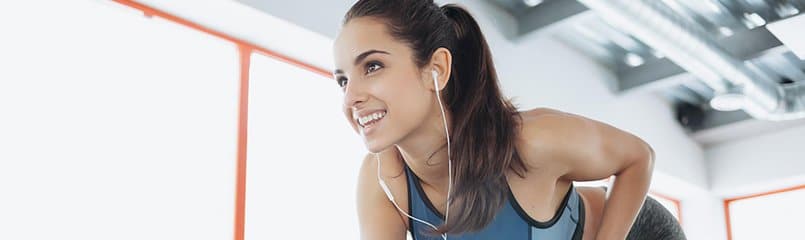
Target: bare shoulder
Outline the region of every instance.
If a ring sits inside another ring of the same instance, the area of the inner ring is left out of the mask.
[[[581,125],[585,125],[585,118],[578,115],[556,109],[544,107],[540,107],[520,112],[522,119],[517,139],[518,152],[521,156],[526,164],[531,168],[554,169],[559,175],[563,170],[556,168],[559,166],[552,166],[551,163],[556,163],[553,150],[555,145],[560,144],[568,138],[567,134],[575,131],[566,131],[572,128],[577,128]]]
[[[545,107],[541,107],[519,112],[522,119],[517,140],[522,143],[532,145],[550,142],[551,133],[557,132],[551,130],[564,127],[573,124],[567,120],[579,119],[579,116],[559,110]]]
[[[599,180],[615,174],[635,164],[643,164],[652,169],[654,155],[653,150],[645,141],[633,134],[606,123],[578,115],[550,108],[538,108],[522,113],[523,119],[518,138],[518,153],[522,153],[525,163],[537,166],[543,165],[550,166],[551,173],[556,173],[565,180],[582,181]]]
[[[547,130],[560,129],[564,127],[571,126],[579,123],[579,121],[583,121],[587,119],[578,115],[556,109],[544,107],[540,107],[521,112],[519,113],[522,117],[521,136],[528,139],[523,140],[541,140],[535,137],[545,137],[546,135],[541,133],[552,133]]]
[[[367,153],[363,160],[359,173],[357,191],[357,205],[361,237],[363,239],[405,239],[408,223],[405,216],[401,214],[388,198],[378,182],[378,162],[374,153]],[[395,201],[402,210],[409,211],[408,206],[406,176],[400,160],[396,158],[393,147],[380,153],[381,167],[380,175],[388,186]]]
[[[556,109],[544,107],[540,107],[536,108],[521,112],[524,116],[533,117],[545,116],[547,114],[558,114],[560,115],[565,114],[569,114],[567,113]]]

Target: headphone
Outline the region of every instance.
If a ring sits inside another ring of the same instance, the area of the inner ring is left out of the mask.
[[[431,71],[437,98],[442,115],[446,135],[447,141],[448,165],[448,185],[447,200],[445,212],[445,223],[449,217],[450,195],[452,183],[452,167],[450,157],[450,145],[449,132],[447,128],[447,124],[443,106],[442,106],[439,92],[438,79],[438,73],[435,69]],[[377,161],[377,174],[378,182],[388,198],[399,211],[409,218],[427,225],[435,229],[439,229],[432,224],[414,217],[410,215],[401,209],[394,200],[394,198],[388,186],[380,176],[380,172],[381,164],[379,154],[375,152],[375,157]],[[445,232],[442,236],[443,240],[447,240],[447,234]]]

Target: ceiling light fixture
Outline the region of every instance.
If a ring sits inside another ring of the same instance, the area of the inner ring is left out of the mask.
[[[776,13],[783,17],[783,18],[799,14],[800,10],[795,7],[789,2],[785,2],[783,3],[779,3],[775,8]]]
[[[742,92],[739,88],[732,88],[722,93],[716,93],[716,95],[711,99],[709,103],[712,108],[719,111],[733,111],[741,109],[745,106],[747,102],[747,98]]]
[[[534,7],[542,3],[545,0],[523,0],[524,4],[528,6],[529,7]]]
[[[710,8],[714,13],[721,13],[722,11],[720,4],[719,2],[718,4],[718,0],[705,0],[705,3],[709,9]]]
[[[766,23],[765,19],[764,19],[759,15],[758,14],[753,12],[754,13],[745,13],[743,14],[744,18],[744,23],[749,29],[753,29],[757,27],[765,25]]]
[[[624,60],[627,64],[628,65],[632,67],[636,67],[642,65],[645,61],[642,57],[636,54],[632,53],[627,53],[624,59]]]
[[[734,33],[730,28],[721,26],[723,27],[719,27],[718,30],[723,36],[728,37],[733,35]]]
[[[665,58],[665,54],[664,54],[658,50],[654,49],[652,49],[652,54],[657,58]]]

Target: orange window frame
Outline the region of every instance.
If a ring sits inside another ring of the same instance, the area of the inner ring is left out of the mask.
[[[245,208],[247,139],[248,121],[248,104],[250,60],[252,53],[259,53],[315,73],[328,78],[332,78],[331,71],[291,58],[286,55],[266,49],[244,40],[230,36],[222,32],[211,29],[169,13],[141,3],[131,0],[112,0],[120,4],[143,12],[144,17],[158,17],[177,24],[206,33],[230,42],[237,46],[239,57],[239,70],[240,78],[238,122],[238,138],[236,160],[236,183],[235,206],[234,233],[234,240],[244,240],[245,224]]]
[[[678,220],[681,226],[682,222],[683,224],[682,217],[682,210],[681,201],[678,199],[666,194],[655,192],[657,191],[649,190],[649,193],[653,195],[670,201],[676,206],[676,209]],[[609,182],[613,177],[614,176],[610,176],[610,177],[602,179],[600,179],[604,182]]]
[[[803,189],[805,189],[805,184],[801,185],[765,192],[764,192],[737,197],[729,198],[723,200],[727,237],[728,240],[732,240],[732,228],[730,220],[730,203],[736,201],[760,197],[792,191]]]

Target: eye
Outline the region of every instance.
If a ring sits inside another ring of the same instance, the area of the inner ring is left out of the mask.
[[[367,74],[378,70],[383,67],[379,62],[373,61],[371,62],[370,62],[365,65]]]
[[[338,77],[336,80],[336,81],[339,86],[339,87],[343,88],[346,84],[347,83],[347,79],[344,77]]]

